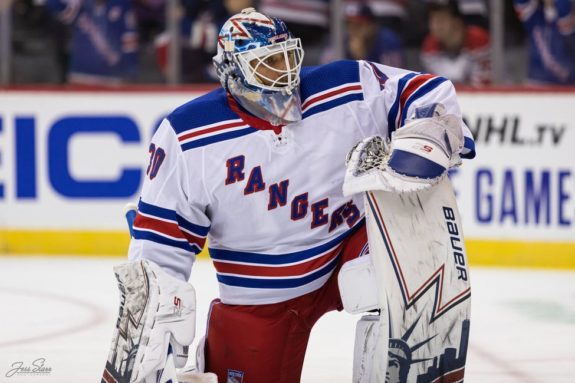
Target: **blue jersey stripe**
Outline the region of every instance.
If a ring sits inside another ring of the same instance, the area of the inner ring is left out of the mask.
[[[177,215],[177,221],[179,226],[197,235],[204,237],[208,234],[210,227],[201,226],[190,222],[186,220],[182,217],[179,215]]]
[[[140,199],[138,206],[138,211],[142,213],[169,220],[177,221],[176,212],[172,210],[163,208],[153,205],[149,204],[145,202]]]
[[[148,231],[139,230],[136,228],[134,228],[134,238],[140,240],[146,240],[164,245],[182,249],[196,254],[202,250],[195,244],[191,244],[187,242],[183,241],[176,241]]]
[[[234,286],[251,288],[274,289],[294,288],[302,286],[312,282],[333,271],[335,268],[340,257],[338,255],[322,268],[304,277],[285,279],[270,279],[248,278],[216,274],[219,282],[227,285]]]
[[[304,112],[302,116],[304,119],[309,117],[315,114],[329,110],[341,105],[354,101],[361,101],[364,100],[363,93],[354,93],[356,94],[351,94],[320,104],[316,106],[313,106],[305,112]]]
[[[197,235],[202,237],[206,236],[210,228],[209,226],[207,227],[195,224],[190,222],[178,214],[173,210],[168,209],[149,204],[145,202],[140,199],[138,206],[138,211],[148,215],[173,221],[177,222],[178,226],[179,226]]]
[[[401,78],[398,82],[398,88],[395,100],[390,109],[388,116],[388,136],[397,128],[395,125],[395,121],[398,116],[399,109],[400,105],[400,100],[403,90],[408,82],[414,77],[418,75],[417,73],[409,73]]]
[[[322,245],[306,250],[290,253],[276,255],[272,254],[250,253],[210,248],[209,252],[212,259],[222,261],[234,261],[243,262],[266,265],[279,265],[302,261],[314,256],[322,253],[336,246],[347,237],[356,231],[366,222],[363,218],[359,223],[349,230],[332,240]]]
[[[357,83],[360,81],[359,68],[359,62],[352,60],[340,60],[325,65],[310,67],[303,67],[301,71],[300,94],[303,103],[318,93],[349,83]]]
[[[430,92],[436,88],[441,84],[449,80],[445,78],[441,77],[436,77],[431,80],[421,87],[409,97],[405,104],[403,108],[403,114],[400,122],[399,123],[399,127],[403,126],[405,122],[409,108],[414,101]]]
[[[182,105],[169,114],[167,118],[177,135],[193,129],[200,129],[205,126],[223,121],[240,118],[229,108],[228,104],[226,91],[222,88],[219,88],[192,100]]]
[[[470,151],[461,154],[461,158],[471,159],[475,158],[476,154],[475,148],[475,144],[473,139],[469,137],[464,137],[464,148]]]
[[[257,129],[249,127],[244,129],[234,131],[220,134],[200,139],[195,140],[185,143],[181,145],[183,151],[186,151],[195,148],[206,146],[211,144],[228,140],[236,138],[250,134],[258,131]]]

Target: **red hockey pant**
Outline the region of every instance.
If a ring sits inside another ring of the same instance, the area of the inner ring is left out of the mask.
[[[337,282],[337,276],[342,264],[359,256],[367,241],[365,225],[345,240],[337,269],[320,289],[302,296],[281,303],[262,305],[229,305],[221,303],[219,299],[213,300],[209,318],[205,352],[206,358],[206,370],[217,374],[219,383],[298,383],[300,379],[306,349],[311,329],[320,317],[331,310],[343,310]]]

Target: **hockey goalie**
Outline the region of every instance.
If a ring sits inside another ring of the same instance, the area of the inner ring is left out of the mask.
[[[345,60],[315,67],[302,67],[304,49],[282,21],[248,8],[230,18],[220,30],[214,64],[222,86],[175,109],[162,122],[149,143],[149,161],[133,225],[127,264],[115,268],[121,297],[120,310],[102,382],[140,382],[299,383],[309,337],[315,323],[327,312],[340,310],[366,314],[356,327],[354,382],[422,382],[463,380],[468,325],[469,278],[459,216],[446,172],[463,157],[474,157],[473,138],[462,120],[453,84],[444,78],[364,61]],[[190,279],[193,264],[206,241],[219,285],[219,296],[210,303],[206,334],[196,335],[195,279]],[[177,370],[186,364],[188,349],[195,338],[199,345],[191,358],[195,371]],[[351,151],[346,169],[343,162]]]

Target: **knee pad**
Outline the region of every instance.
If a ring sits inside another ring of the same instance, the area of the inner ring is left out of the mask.
[[[371,258],[368,254],[344,263],[338,275],[338,282],[340,294],[344,309],[349,313],[354,314],[362,313],[379,308],[377,293],[377,285],[375,271]]]

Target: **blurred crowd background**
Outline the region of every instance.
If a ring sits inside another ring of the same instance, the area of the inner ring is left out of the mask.
[[[575,85],[575,1],[569,0],[228,0],[0,0],[0,85],[43,84],[76,84],[117,86],[122,84],[207,83],[218,82],[210,60],[215,53],[218,31],[228,17],[247,7],[255,7],[263,13],[284,19],[295,36],[301,38],[305,52],[304,65],[317,65],[341,58],[366,59],[385,64],[442,75],[456,83],[477,87],[492,85]]]

